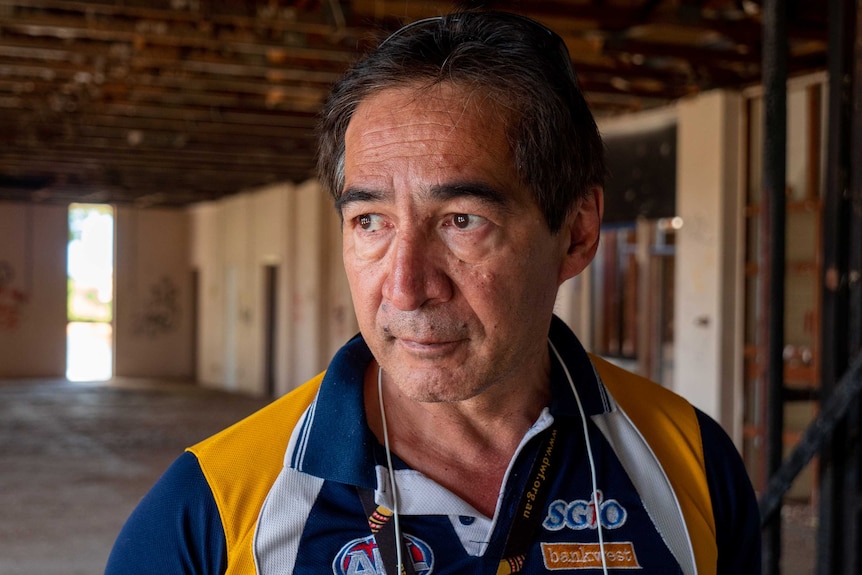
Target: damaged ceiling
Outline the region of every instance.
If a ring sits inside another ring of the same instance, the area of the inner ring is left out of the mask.
[[[359,54],[400,24],[453,10],[458,2],[391,0],[0,0],[0,200],[35,202],[106,202],[153,206],[182,206],[285,180],[301,182],[313,174],[315,116],[331,84]],[[741,88],[759,83],[762,57],[761,1],[748,0],[557,0],[474,2],[531,16],[552,28],[565,39],[584,90],[597,115],[615,115],[665,105],[680,98],[715,88]],[[827,52],[826,2],[789,2],[790,74],[825,69]]]

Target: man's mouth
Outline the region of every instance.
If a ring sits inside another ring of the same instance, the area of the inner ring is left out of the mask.
[[[389,317],[382,327],[383,334],[386,339],[412,353],[428,355],[442,354],[451,351],[468,340],[469,331],[467,325],[462,323],[452,322],[450,318],[440,317],[412,315],[401,315],[397,317]]]
[[[394,338],[392,341],[403,350],[410,355],[417,357],[423,357],[427,359],[433,359],[442,357],[454,351],[464,340],[437,340],[402,338]]]

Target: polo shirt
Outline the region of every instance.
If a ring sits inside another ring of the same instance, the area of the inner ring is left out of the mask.
[[[735,446],[714,421],[668,390],[587,354],[565,323],[554,317],[548,338],[552,352],[551,401],[524,437],[507,470],[494,515],[487,518],[456,495],[394,457],[390,472],[385,452],[367,425],[363,400],[363,373],[373,358],[361,335],[352,339],[335,356],[326,372],[232,427],[192,447],[171,466],[134,511],[117,539],[106,570],[109,575],[151,573],[352,575],[385,573],[385,566],[358,493],[365,489],[383,509],[393,509],[390,473],[398,490],[400,528],[416,575],[471,573],[601,573],[602,555],[608,572],[673,573],[759,573],[759,518],[754,494]],[[545,493],[529,511],[533,526],[517,535],[526,541],[523,553],[514,559],[503,555],[513,525],[523,528],[524,500],[533,489],[539,472]],[[551,437],[556,461],[545,473],[540,466]]]

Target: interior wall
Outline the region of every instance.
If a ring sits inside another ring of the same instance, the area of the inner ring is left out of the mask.
[[[119,206],[115,210],[116,226],[114,348],[114,374],[120,377],[154,377],[187,380],[193,376],[193,326],[194,314],[191,269],[189,262],[189,216],[185,210],[147,209]]]
[[[223,310],[225,298],[223,244],[225,240],[222,231],[223,206],[214,202],[195,204],[189,209],[191,245],[191,265],[197,277],[195,299],[197,311],[195,331],[196,335],[195,370],[198,381],[203,383],[224,381],[225,363],[224,352],[226,344],[225,321]]]
[[[66,369],[66,310],[67,282],[66,257],[68,241],[68,214],[66,206],[48,206],[7,202],[0,202],[0,378],[49,377],[64,377]]]
[[[284,394],[323,370],[336,350],[358,330],[341,262],[340,241],[340,223],[330,200],[315,181],[309,181],[298,186],[280,184],[190,208],[192,227],[192,262],[199,276],[198,314],[198,378],[205,385],[259,395],[267,393],[265,374],[266,295],[265,290],[266,267],[274,268],[276,273],[274,365],[276,395]]]

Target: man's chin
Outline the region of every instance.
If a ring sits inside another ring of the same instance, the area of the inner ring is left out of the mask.
[[[420,403],[454,403],[470,399],[480,394],[483,387],[475,385],[480,379],[479,374],[469,374],[469,370],[465,369],[463,364],[451,368],[443,367],[430,368],[402,363],[387,371],[385,364],[383,368],[385,376],[403,396]]]

